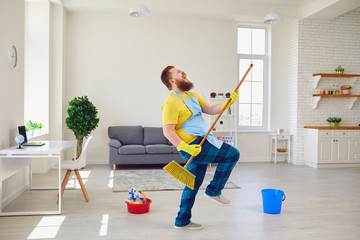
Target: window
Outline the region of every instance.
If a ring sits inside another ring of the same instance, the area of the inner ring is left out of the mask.
[[[49,130],[49,24],[50,20],[49,1],[25,1],[25,38],[24,61],[24,123],[30,121],[44,124],[40,134],[46,134]],[[35,133],[35,135],[39,135],[39,133]]]
[[[238,123],[240,130],[267,130],[267,80],[267,50],[266,46],[267,38],[267,33],[266,29],[260,28],[254,28],[238,27],[238,59],[239,81],[240,81],[252,62],[254,64],[251,70],[248,74],[239,90]]]

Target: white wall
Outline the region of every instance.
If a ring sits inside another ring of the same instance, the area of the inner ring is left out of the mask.
[[[296,136],[295,154],[294,161],[298,163],[303,163],[304,135],[304,126],[326,126],[330,124],[325,120],[331,116],[339,116],[343,119],[339,126],[358,126],[360,123],[360,100],[356,101],[352,109],[349,109],[349,99],[345,98],[332,98],[322,99],[319,103],[317,108],[313,110],[313,99],[312,94],[319,93],[321,89],[332,87],[334,84],[343,85],[347,85],[350,83],[348,79],[328,78],[321,79],[317,88],[314,90],[312,74],[317,73],[335,73],[335,69],[338,65],[342,65],[345,69],[345,73],[360,74],[360,47],[359,43],[360,35],[360,8],[328,21],[312,20],[302,20],[292,26],[297,29],[298,38],[297,43],[299,48],[293,50],[298,52],[297,72],[298,76],[297,81],[297,97],[298,101],[296,106],[298,115],[292,118],[292,122],[297,123],[292,130]],[[360,94],[360,80],[353,85],[352,94]]]
[[[0,149],[6,148],[11,145],[15,145],[14,138],[18,133],[17,126],[22,125],[24,120],[24,83],[23,79],[24,71],[24,0],[1,0],[0,5],[0,87]],[[16,194],[16,190],[23,187],[25,182],[25,175],[24,170],[3,181],[3,198],[5,201],[14,194]],[[17,67],[14,69],[9,69],[7,62],[7,49],[10,44],[13,44],[17,47],[18,59]]]
[[[76,96],[87,95],[98,109],[100,121],[99,126],[92,134],[94,139],[89,150],[88,158],[90,162],[108,163],[108,144],[107,127],[113,125],[128,125],[161,126],[161,106],[169,92],[160,79],[160,74],[163,68],[168,65],[174,65],[186,71],[189,77],[195,84],[194,91],[203,94],[208,90],[229,91],[236,87],[237,75],[237,59],[236,48],[237,24],[233,22],[217,20],[173,17],[151,17],[144,19],[132,18],[124,15],[93,13],[68,13],[67,18],[66,45],[66,83],[65,98],[67,102]],[[67,130],[66,139],[74,139],[71,131]],[[64,113],[67,117],[66,111],[68,104],[64,104]]]
[[[205,92],[214,90],[226,92],[234,88],[237,76],[236,35],[237,22],[211,19],[198,19],[186,17],[152,17],[144,19],[131,18],[126,15],[103,13],[90,13],[70,12],[62,19],[63,13],[61,9],[53,12],[54,18],[52,28],[58,28],[53,33],[52,48],[52,59],[50,76],[52,76],[50,89],[56,97],[51,100],[51,110],[52,128],[57,130],[51,139],[61,138],[63,128],[67,139],[74,139],[73,135],[66,127],[64,123],[66,116],[67,102],[76,96],[87,95],[99,109],[100,125],[93,133],[95,138],[90,149],[89,161],[93,163],[107,163],[108,147],[107,127],[111,125],[128,125],[161,126],[161,114],[160,107],[169,92],[161,83],[159,76],[162,69],[168,64],[172,64],[187,71],[189,77],[195,82],[195,90],[204,96]],[[271,39],[272,49],[270,102],[271,114],[270,131],[280,128],[290,129],[294,135],[293,146],[297,146],[292,157],[294,163],[301,164],[303,150],[301,132],[304,125],[321,124],[322,119],[330,113],[332,103],[326,100],[321,102],[317,110],[305,109],[306,115],[298,108],[313,101],[310,93],[303,98],[305,92],[314,90],[300,85],[309,80],[314,72],[331,71],[340,63],[350,72],[358,73],[358,50],[352,48],[358,37],[358,10],[329,21],[305,20],[271,26]],[[239,133],[239,147],[243,161],[255,161],[268,160],[268,133]],[[357,119],[358,101],[352,110],[344,115],[344,124],[357,124]],[[333,53],[330,51],[342,43],[343,39],[348,39],[346,51]],[[2,145],[7,145],[12,141],[9,132]],[[61,66],[61,48],[65,49],[63,61],[65,65]],[[351,54],[348,68],[346,59],[340,58]],[[16,130],[11,123],[12,128],[6,125],[5,131],[11,128],[15,136]],[[317,34],[321,29],[329,29],[321,35]],[[65,37],[65,42],[53,40]],[[62,71],[66,71],[63,82]],[[9,95],[8,91],[2,97]],[[57,111],[62,105],[61,112]],[[322,43],[329,41],[328,45]],[[340,106],[339,111],[344,111]],[[61,25],[64,20],[65,26]]]
[[[64,114],[64,120],[67,115],[66,110],[68,106],[67,102],[76,96],[87,95],[99,110],[100,123],[98,128],[92,133],[95,137],[90,148],[89,162],[107,163],[108,159],[107,134],[107,127],[113,125],[128,125],[161,126],[161,112],[160,108],[169,91],[161,83],[159,76],[162,69],[167,65],[174,65],[185,70],[195,85],[195,91],[206,97],[206,91],[225,92],[231,91],[236,85],[237,73],[237,22],[211,19],[197,19],[186,17],[153,17],[142,19],[138,19],[123,15],[98,13],[69,12],[67,16],[66,35],[66,80]],[[271,120],[270,131],[274,131],[278,128],[290,129],[288,116],[291,110],[287,105],[290,97],[288,93],[289,87],[288,61],[289,57],[287,46],[289,40],[288,23],[272,25],[270,30],[272,67],[270,73],[271,84],[270,93],[271,99],[270,103]],[[269,132],[256,133],[240,132],[238,136],[238,147],[241,153],[241,161],[269,161]],[[66,139],[74,139],[72,132],[66,129]]]

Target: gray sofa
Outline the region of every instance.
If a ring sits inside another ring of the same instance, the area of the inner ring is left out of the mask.
[[[115,171],[116,165],[133,164],[167,164],[173,160],[181,164],[187,163],[180,156],[175,146],[174,146],[165,138],[161,127],[124,126],[110,126],[108,129],[108,136],[110,140],[108,144],[109,148],[109,163],[112,164]]]

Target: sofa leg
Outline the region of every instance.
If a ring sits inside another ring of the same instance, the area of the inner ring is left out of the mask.
[[[116,169],[116,164],[113,164],[113,171],[117,170]]]

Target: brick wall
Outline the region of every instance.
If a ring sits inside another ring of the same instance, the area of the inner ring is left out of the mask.
[[[297,146],[297,135],[296,131],[297,127],[298,103],[298,52],[299,45],[298,47],[299,29],[299,22],[295,21],[289,25],[289,42],[288,51],[289,55],[288,72],[288,80],[287,85],[289,90],[288,93],[289,94],[288,98],[289,100],[287,105],[288,109],[287,108],[289,114],[287,117],[287,121],[289,125],[290,133],[294,136],[292,137],[291,156],[291,161],[295,161],[293,160],[298,158],[294,156],[297,154],[297,149],[293,146]]]
[[[322,78],[315,90],[312,74],[321,72],[328,73],[335,73],[334,69],[339,65],[345,68],[345,73],[360,74],[360,8],[328,21],[314,20],[303,20],[297,21],[289,25],[289,51],[290,55],[289,74],[289,84],[292,89],[288,92],[290,101],[289,106],[291,109],[290,124],[291,132],[293,135],[293,145],[292,162],[296,164],[304,164],[303,154],[304,144],[303,142],[304,130],[303,126],[326,125],[330,124],[325,120],[330,116],[339,116],[343,119],[340,125],[357,126],[360,122],[360,99],[356,101],[351,109],[349,109],[349,98],[331,98],[321,99],[316,109],[313,108],[314,99],[311,94],[319,93],[321,89],[331,88],[335,85],[346,85],[350,84],[350,79],[328,78]],[[352,94],[360,94],[360,77],[353,86]]]

